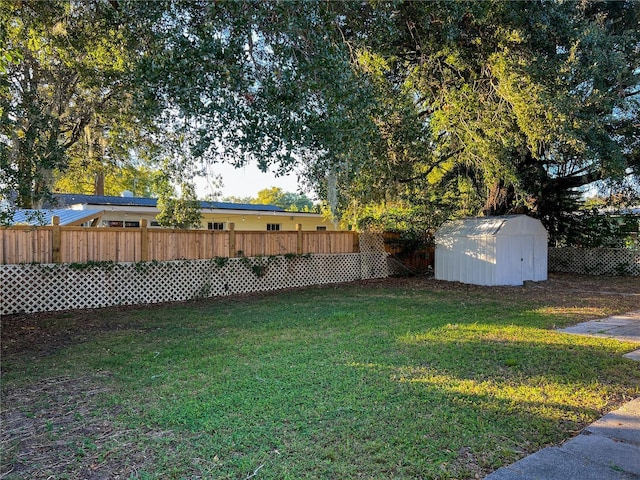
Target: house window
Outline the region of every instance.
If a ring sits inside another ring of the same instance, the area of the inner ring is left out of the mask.
[[[208,222],[207,227],[210,230],[224,230],[224,223],[222,222]]]
[[[316,231],[326,231],[327,229],[327,227],[325,226],[316,226]]]
[[[107,221],[106,223],[108,227],[123,227],[123,222],[121,221]]]
[[[130,227],[139,228],[140,226],[140,222],[138,221],[125,221],[124,224],[125,227]]]
[[[280,224],[267,224],[267,231],[279,231],[280,229]]]
[[[159,227],[161,226],[159,222],[157,221],[151,221],[150,224],[151,227]]]

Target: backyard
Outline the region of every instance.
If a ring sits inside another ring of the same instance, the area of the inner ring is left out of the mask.
[[[2,318],[2,413],[0,478],[137,479],[165,478],[268,479],[340,478],[477,479],[546,445],[559,444],[605,413],[640,394],[640,367],[621,355],[639,346],[607,339],[572,336],[552,331],[556,327],[640,308],[640,278],[552,275],[548,281],[517,287],[477,287],[422,278],[378,280],[162,305],[9,316]]]

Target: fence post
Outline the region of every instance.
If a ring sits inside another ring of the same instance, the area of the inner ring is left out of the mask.
[[[229,222],[229,256],[230,258],[234,258],[236,254],[235,228],[235,224],[233,222]]]
[[[140,254],[141,256],[140,261],[144,262],[149,261],[149,245],[148,234],[147,219],[141,219],[140,224],[141,231],[140,246]]]
[[[354,240],[353,245],[353,253],[360,253],[360,234],[357,232],[353,232],[353,236]]]
[[[303,252],[303,241],[302,224],[298,223],[297,225],[296,223],[297,239],[297,254],[302,256]]]
[[[60,217],[55,214],[52,218],[52,263],[61,263],[62,260],[61,255],[61,236]]]

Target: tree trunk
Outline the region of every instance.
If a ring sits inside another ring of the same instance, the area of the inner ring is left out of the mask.
[[[94,195],[99,196],[104,196],[104,184],[105,180],[103,171],[100,171],[95,174],[94,183]]]
[[[505,185],[504,181],[500,180],[490,187],[489,193],[482,212],[485,216],[496,215],[504,215],[508,213],[513,213],[514,204],[516,199],[514,185]]]

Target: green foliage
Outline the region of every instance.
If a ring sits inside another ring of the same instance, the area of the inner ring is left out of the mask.
[[[144,38],[133,31],[126,2],[52,0],[48,2],[3,2],[0,7],[3,45],[1,66],[8,73],[0,79],[0,198],[17,207],[37,207],[50,198],[55,183],[68,192],[94,192],[93,184],[97,177],[105,177],[107,193],[120,193],[126,184],[126,189],[146,194],[153,190],[150,181],[151,172],[163,159],[174,158],[183,143],[178,132],[163,125],[156,105],[144,101],[137,66],[143,51]],[[180,178],[188,178],[196,168],[182,165]]]
[[[269,266],[274,263],[279,261],[280,256],[269,255],[267,256],[260,255],[252,257],[247,257],[240,253],[239,251],[238,254],[241,258],[241,261],[256,277],[261,278],[265,276],[268,272]]]
[[[638,249],[640,246],[639,242],[640,234],[640,216],[631,214],[609,213],[604,213],[594,209],[577,211],[572,217],[572,226],[567,230],[566,234],[552,239],[557,246],[566,246],[586,248],[596,248],[601,247]]]
[[[277,172],[287,171],[305,157],[318,166],[340,156],[367,155],[361,138],[371,126],[366,112],[372,107],[365,85],[367,80],[350,69],[350,51],[343,41],[339,27],[344,5],[330,2],[221,2],[195,1],[175,3],[171,9],[163,3],[128,3],[129,14],[134,20],[130,24],[138,36],[146,39],[145,52],[138,69],[146,100],[157,105],[164,115],[161,121],[182,136],[185,153],[206,161],[225,161],[239,166],[253,158],[264,171],[271,166]]]
[[[56,0],[49,2],[2,2],[1,10],[4,56],[3,68],[7,71],[7,82],[3,81],[0,125],[2,133],[0,144],[0,186],[3,198],[12,198],[19,207],[38,206],[50,193],[56,171],[64,171],[72,158],[100,151],[99,156],[111,155],[131,144],[120,133],[123,122],[132,127],[132,118],[136,118],[131,100],[128,72],[132,67],[128,40],[114,10],[105,2],[74,2]]]
[[[424,204],[435,196],[450,198],[451,214],[529,212],[557,225],[566,214],[557,198],[569,195],[572,190],[603,178],[638,179],[638,126],[640,73],[637,69],[640,7],[636,2],[585,2],[579,5],[569,2],[401,2],[354,10],[345,22],[358,32],[346,40],[358,54],[356,67],[369,76],[376,91],[377,110],[373,116],[380,136],[370,146],[372,154],[363,164],[349,164],[349,173],[339,172],[340,202],[345,213],[355,201],[360,205],[380,205],[401,199],[409,204]]]
[[[609,2],[406,1],[392,2],[213,2],[202,0],[168,2],[56,0],[42,3],[4,2],[0,8],[3,40],[0,68],[9,74],[0,78],[0,185],[6,198],[13,192],[17,205],[28,207],[45,197],[55,178],[77,179],[132,165],[171,165],[163,171],[175,185],[186,184],[215,162],[224,161],[239,166],[251,161],[281,173],[295,168],[338,217],[347,217],[352,225],[367,216],[366,209],[398,204],[424,222],[475,213],[529,212],[542,218],[548,226],[560,225],[567,212],[559,201],[577,188],[605,178],[637,182],[640,165],[640,139],[639,3],[631,1]],[[310,207],[304,198],[284,195],[274,200],[300,210]],[[191,223],[185,210],[167,199],[166,204],[180,224]]]
[[[251,199],[249,203],[256,204],[266,204],[279,206],[286,210],[293,211],[311,211],[313,207],[313,202],[303,194],[287,192],[278,187],[272,187],[272,188],[259,191],[256,199]]]
[[[140,273],[147,273],[153,269],[155,267],[160,264],[160,262],[156,260],[153,260],[149,261],[140,261],[135,263],[134,266],[135,270]]]
[[[108,164],[98,163],[90,165],[84,165],[75,158],[70,161],[65,172],[58,175],[53,186],[54,191],[63,193],[92,194],[96,192],[96,176],[102,176],[104,181],[104,195],[119,196],[126,190],[132,192],[135,197],[153,197],[159,194],[156,182],[161,173],[143,165],[138,166],[132,165],[125,165],[119,166]]]
[[[117,267],[117,263],[113,261],[93,261],[92,260],[85,262],[69,263],[67,268],[78,270],[96,269],[101,269],[106,271],[110,271]]]
[[[215,267],[221,268],[225,267],[228,263],[229,262],[229,258],[227,257],[216,257],[213,259],[213,263],[217,266]]]
[[[224,202],[237,203],[247,204],[251,203],[254,198],[250,196],[243,197],[231,196],[227,196],[229,197],[224,197],[220,200]]]
[[[196,197],[194,188],[192,184],[186,183],[180,184],[181,196],[176,196],[175,190],[167,178],[165,177],[158,182],[160,190],[157,205],[160,212],[156,218],[160,225],[173,228],[185,229],[194,228],[200,228],[202,223],[200,209],[200,203]]]

